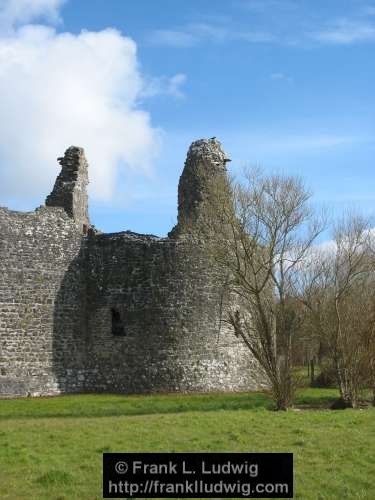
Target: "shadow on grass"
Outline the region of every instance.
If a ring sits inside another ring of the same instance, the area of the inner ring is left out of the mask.
[[[74,417],[88,418],[93,417],[128,416],[178,413],[195,411],[204,412],[226,410],[273,410],[273,404],[269,395],[264,392],[253,392],[251,393],[238,393],[224,394],[220,393],[208,394],[172,394],[134,395],[90,394],[10,400],[0,401],[0,420],[13,419],[28,419]],[[309,388],[297,391],[296,406],[320,408],[327,408],[337,397],[337,391],[333,389],[313,389]]]
[[[329,407],[339,397],[339,393],[338,389],[326,388],[323,389],[319,388],[305,388],[303,389],[297,390],[296,399],[295,401],[297,406],[303,406],[315,408],[322,408]]]

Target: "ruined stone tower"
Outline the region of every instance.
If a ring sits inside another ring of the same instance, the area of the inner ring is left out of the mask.
[[[47,198],[46,205],[30,213],[19,213],[0,207],[0,396],[41,395],[74,392],[103,391],[128,393],[158,391],[218,391],[257,389],[264,385],[264,378],[257,364],[248,351],[222,319],[231,299],[223,294],[223,277],[213,268],[201,246],[184,236],[185,227],[193,225],[201,217],[210,182],[218,176],[225,176],[227,158],[218,140],[198,140],[191,145],[180,181],[178,223],[167,238],[128,232],[103,234],[90,230],[86,188],[88,182],[87,165],[82,148],[70,147],[59,161],[62,167],[52,192]]]
[[[72,146],[66,150],[64,157],[57,159],[62,168],[56,180],[52,193],[46,199],[46,206],[55,206],[64,208],[69,217],[71,217],[86,235],[89,225],[87,185],[88,185],[88,165],[82,148]]]
[[[189,148],[183,171],[179,181],[178,192],[178,221],[176,225],[169,234],[170,237],[177,237],[183,234],[186,230],[194,229],[194,226],[200,218],[205,216],[204,212],[205,208],[204,203],[210,192],[210,186],[213,180],[218,177],[226,177],[226,163],[231,161],[224,152],[219,141],[215,137],[208,140],[203,139],[193,142]]]

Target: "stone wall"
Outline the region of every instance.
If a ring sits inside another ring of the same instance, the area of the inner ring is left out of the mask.
[[[173,238],[180,237],[187,233],[194,231],[194,226],[200,222],[206,215],[208,197],[212,195],[211,188],[214,182],[220,179],[226,180],[227,173],[226,164],[231,161],[224,152],[219,141],[214,138],[208,139],[201,139],[193,142],[188,151],[187,156],[182,174],[179,179],[178,192],[178,217],[177,224],[168,235]]]
[[[85,300],[84,268],[81,253],[82,238],[73,220],[68,217],[62,208],[48,208],[44,207],[33,213],[18,213],[0,207],[0,395],[54,394],[65,390],[81,390],[78,375],[86,359]],[[65,282],[69,284],[62,293],[61,284]],[[60,387],[61,380],[65,386]]]
[[[45,206],[31,213],[12,212],[4,208],[0,209],[0,397],[94,391],[118,392],[250,390],[264,386],[264,376],[249,352],[225,324],[225,311],[230,305],[222,277],[205,255],[204,246],[184,234],[184,224],[188,219],[190,231],[201,212],[207,185],[215,175],[225,175],[226,156],[215,139],[194,142],[190,149],[179,187],[179,222],[168,239],[128,232],[112,234],[99,234],[90,227],[87,206],[87,165],[82,148],[69,148],[60,162],[63,168]]]
[[[258,367],[243,345],[226,326],[224,319],[228,300],[223,281],[207,263],[203,249],[187,241],[154,238],[130,233],[110,234],[91,238],[88,252],[90,275],[88,283],[89,324],[89,367],[87,377],[87,389],[127,392],[164,391],[195,391],[256,389],[262,381]],[[112,328],[114,312],[118,314],[123,330],[122,335],[113,335]]]
[[[82,148],[72,146],[65,151],[64,157],[58,158],[61,167],[61,171],[57,178],[52,193],[46,197],[46,206],[63,207],[69,218],[70,216],[85,235],[87,233],[90,225],[88,211],[88,197],[87,193],[88,177],[88,165]]]

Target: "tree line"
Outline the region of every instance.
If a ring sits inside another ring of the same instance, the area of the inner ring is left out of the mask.
[[[259,363],[267,378],[277,410],[285,410],[293,405],[297,383],[295,369],[301,362],[302,354],[306,349],[328,369],[340,391],[337,407],[358,407],[363,389],[372,391],[375,405],[375,245],[370,219],[355,211],[347,211],[339,217],[329,217],[326,211],[317,211],[312,205],[312,195],[300,177],[285,175],[268,175],[258,168],[245,171],[240,181],[225,176],[214,180],[205,198],[203,214],[195,224],[195,229],[204,240],[208,254],[225,278],[226,293],[232,298],[225,319]],[[329,242],[317,244],[320,236],[329,232]]]

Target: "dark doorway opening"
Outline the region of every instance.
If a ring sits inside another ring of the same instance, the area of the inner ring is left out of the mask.
[[[111,310],[112,324],[112,335],[117,336],[125,336],[125,331],[123,323],[121,317],[120,312],[116,309],[112,308]]]

